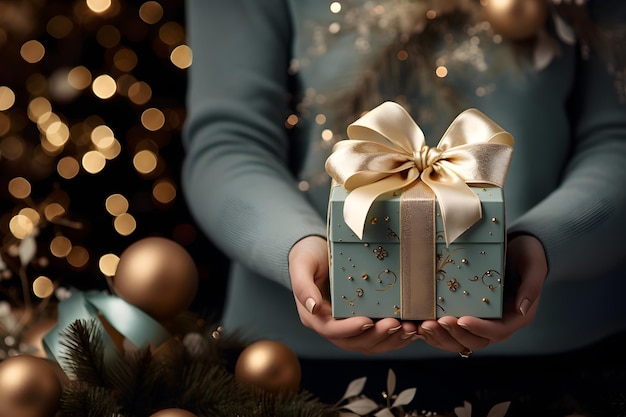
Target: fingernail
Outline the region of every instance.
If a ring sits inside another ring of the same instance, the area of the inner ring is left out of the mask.
[[[451,326],[448,324],[444,322],[439,322],[437,323],[447,331],[451,331]]]
[[[375,326],[373,325],[375,324],[370,323],[368,324],[366,324],[362,326],[362,331],[368,330],[369,329]]]
[[[308,311],[312,314],[313,314],[313,311],[316,305],[316,303],[314,299],[312,298],[308,298],[305,303],[305,305]]]
[[[522,316],[526,316],[531,305],[531,303],[529,299],[525,298],[525,300],[524,298],[520,304],[519,309],[519,310]]]
[[[471,330],[470,326],[466,325],[468,324],[462,323],[457,322],[458,326],[466,330],[467,331],[471,331]]]
[[[423,327],[422,325],[421,329],[425,332],[430,335],[434,335],[434,330],[427,327]]]
[[[400,338],[403,340],[409,339],[410,338],[415,335],[416,335],[417,331],[411,331],[413,332],[408,332],[401,335]]]
[[[388,334],[393,334],[400,330],[402,327],[402,325],[399,325],[399,326],[391,328],[388,330]]]

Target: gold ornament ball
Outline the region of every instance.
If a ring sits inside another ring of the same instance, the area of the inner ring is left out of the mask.
[[[176,408],[171,408],[167,409],[161,410],[151,415],[150,417],[197,417],[196,415],[188,411],[182,409]]]
[[[169,239],[157,237],[150,237],[139,240],[127,247],[121,255],[115,274],[112,280],[112,288],[116,295],[144,311],[158,321],[163,321],[171,319],[183,312],[190,306],[196,294],[198,286],[198,273],[194,261],[188,252],[179,244]]]
[[[481,0],[485,20],[489,22],[494,31],[505,38],[515,41],[520,41],[528,39],[536,35],[545,23],[548,15],[548,11],[547,0]]]
[[[59,374],[53,367],[48,360],[33,356],[20,355],[10,357],[0,362],[0,416],[25,417],[53,417],[58,410],[62,393],[62,385]]]
[[[279,342],[271,340],[260,340],[249,345],[240,353],[235,366],[235,377],[241,383],[257,386],[269,392],[276,393],[280,391],[299,392],[301,380],[301,365],[296,355],[285,345]]]

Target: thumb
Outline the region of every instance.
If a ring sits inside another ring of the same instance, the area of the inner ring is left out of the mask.
[[[328,273],[328,254],[325,240],[316,236],[312,236],[303,239],[296,243],[292,248],[289,255],[289,268],[292,290],[297,302],[304,306],[309,313],[314,314],[317,312],[317,306],[321,306],[323,302],[323,295],[318,285],[327,285]]]
[[[510,261],[512,262],[512,266],[519,274],[521,282],[516,295],[515,305],[520,315],[525,316],[536,308],[548,270],[546,256],[543,246],[539,240],[533,236],[527,235],[521,235],[509,242]]]

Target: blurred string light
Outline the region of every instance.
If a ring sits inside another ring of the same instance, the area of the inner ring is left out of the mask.
[[[135,2],[128,0],[35,1],[3,3],[2,10],[13,19],[0,19],[0,56],[4,62],[14,62],[0,71],[0,191],[4,197],[0,215],[0,300],[13,297],[5,288],[5,281],[22,283],[24,300],[13,300],[23,307],[35,308],[29,297],[44,302],[58,293],[63,274],[45,268],[59,268],[59,260],[72,271],[85,271],[92,263],[106,278],[114,275],[119,258],[114,254],[123,248],[114,247],[100,255],[83,243],[89,220],[82,219],[71,210],[86,197],[68,192],[74,182],[104,184],[96,178],[109,175],[124,160],[139,181],[148,181],[153,207],[166,209],[177,200],[178,187],[163,155],[163,149],[181,130],[185,114],[182,102],[167,97],[180,91],[162,91],[159,68],[177,72],[192,65],[192,52],[187,43],[181,16],[169,12],[173,9],[180,11],[180,3],[173,0]],[[119,186],[119,191],[104,190],[101,197],[88,188],[90,198],[99,198],[103,213],[110,215],[112,232],[119,237],[133,236],[142,220],[134,211],[143,209],[136,196],[126,195],[125,181],[115,184],[108,184],[106,188]],[[7,353],[0,342],[0,356]],[[0,334],[4,322],[0,316]]]

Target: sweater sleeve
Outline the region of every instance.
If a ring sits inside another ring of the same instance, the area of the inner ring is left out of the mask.
[[[297,182],[289,167],[290,143],[284,127],[288,111],[288,69],[291,47],[291,31],[288,6],[284,0],[188,0],[186,9],[188,30],[193,56],[188,82],[188,112],[184,134],[186,157],[183,168],[183,189],[193,216],[207,235],[227,256],[253,270],[286,286],[290,285],[287,262],[289,250],[295,242],[309,235],[325,235],[325,221],[312,207],[297,186]]]
[[[547,254],[550,271],[549,279],[581,279],[597,277],[610,272],[623,263],[626,230],[626,106],[616,90],[614,74],[609,73],[606,62],[594,53],[587,59],[581,59],[572,98],[572,123],[573,149],[560,186],[539,204],[517,220],[511,227],[511,233],[527,233],[537,236],[543,244]]]

